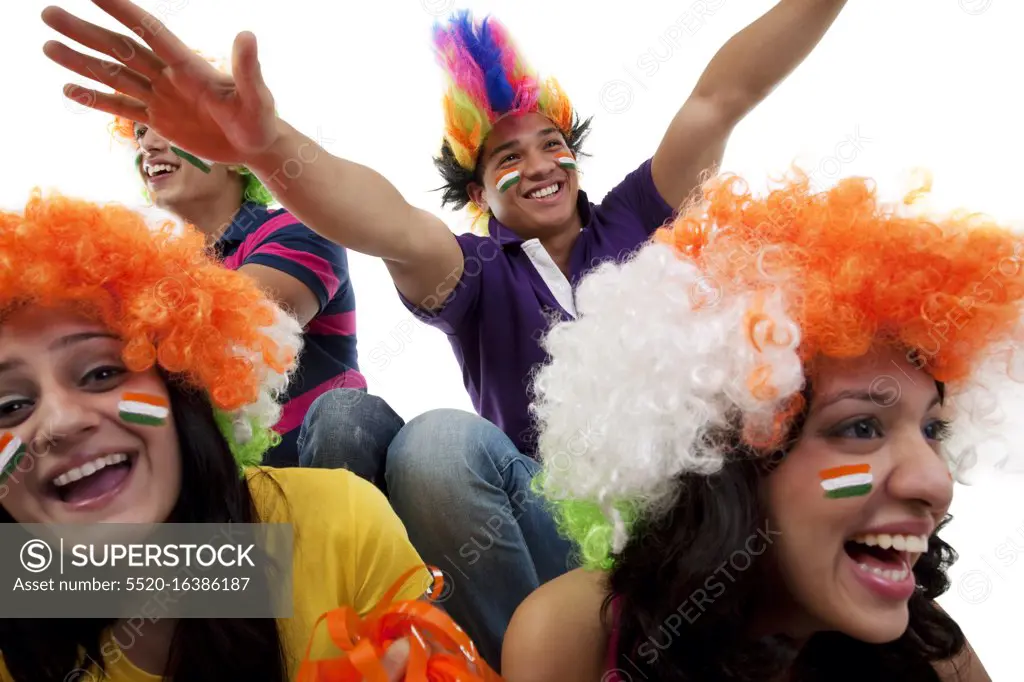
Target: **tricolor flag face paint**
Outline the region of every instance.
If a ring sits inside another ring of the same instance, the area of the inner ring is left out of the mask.
[[[496,182],[496,186],[499,192],[503,193],[521,181],[521,174],[519,170],[513,169],[499,173]]]
[[[169,402],[164,398],[154,395],[139,393],[125,393],[119,405],[120,418],[129,423],[150,426],[160,426],[166,424],[169,413]]]
[[[13,473],[21,459],[25,456],[27,449],[20,439],[9,433],[4,433],[0,438],[0,482],[4,481]]]
[[[821,486],[825,491],[825,497],[829,499],[841,499],[866,495],[872,491],[873,477],[870,471],[870,466],[866,464],[841,466],[820,471]]]
[[[178,156],[192,165],[198,168],[205,173],[210,173],[213,163],[212,161],[208,161],[195,156],[177,147],[171,147],[172,151]]]
[[[556,158],[558,165],[567,170],[573,170],[577,169],[577,163],[574,157],[568,154],[559,154]]]

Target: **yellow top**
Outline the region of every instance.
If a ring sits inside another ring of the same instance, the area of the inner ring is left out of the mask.
[[[293,596],[294,603],[293,618],[278,620],[291,678],[296,674],[316,621],[323,613],[341,606],[352,606],[363,616],[372,609],[387,590],[411,567],[424,564],[408,539],[406,531],[382,494],[370,483],[343,469],[332,470],[307,468],[274,469],[262,467],[269,475],[249,475],[250,487],[261,520],[270,523],[292,523],[294,531]],[[93,674],[82,679],[102,679],[106,682],[160,682],[162,677],[144,672],[130,662],[107,632],[100,647],[105,659],[106,677],[101,677],[94,662],[81,666]],[[407,600],[423,597],[430,583],[430,575],[424,565],[421,579],[411,579],[397,598]],[[323,658],[337,653],[327,634],[326,624],[321,624],[311,653],[312,658]],[[0,681],[15,682],[8,672],[0,656]],[[270,476],[280,486],[280,491],[268,480]]]

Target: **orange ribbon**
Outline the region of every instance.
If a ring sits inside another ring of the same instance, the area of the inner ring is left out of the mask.
[[[314,634],[322,621],[326,621],[329,634],[335,645],[345,653],[344,657],[311,661],[312,636],[295,682],[388,682],[388,676],[382,662],[385,652],[397,639],[406,638],[411,646],[404,677],[407,682],[502,682],[500,678],[479,655],[473,642],[447,614],[433,604],[423,601],[393,601],[398,593],[411,577],[422,570],[418,567],[409,570],[388,590],[374,609],[361,619],[352,607],[342,607],[323,614],[314,625]],[[431,567],[434,580],[429,597],[436,601],[443,589],[443,573]]]

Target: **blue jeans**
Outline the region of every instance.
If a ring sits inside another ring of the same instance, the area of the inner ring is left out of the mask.
[[[492,423],[472,413],[441,408],[424,414],[407,423],[389,447],[386,475],[391,504],[406,527],[411,541],[425,562],[444,571],[446,585],[439,602],[476,643],[482,656],[495,670],[499,670],[502,639],[514,611],[533,590],[570,569],[570,543],[559,536],[550,513],[530,489],[530,482],[541,466],[536,461],[521,454],[506,435]]]
[[[329,391],[316,399],[310,407],[305,417],[298,437],[299,465],[306,467],[331,468],[344,468],[373,483],[387,494],[385,479],[385,464],[390,444],[405,423],[384,400],[363,390],[341,388]]]

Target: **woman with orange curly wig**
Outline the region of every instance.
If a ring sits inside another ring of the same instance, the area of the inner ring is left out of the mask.
[[[988,680],[958,625],[934,603],[950,586],[945,572],[957,556],[937,534],[947,522],[955,475],[975,464],[983,433],[1001,426],[986,407],[1003,388],[1019,390],[1024,292],[1021,238],[981,216],[931,218],[880,202],[868,181],[849,178],[827,192],[813,193],[806,178],[799,176],[762,197],[753,196],[740,178],[720,177],[706,184],[704,197],[626,263],[604,265],[579,286],[577,320],[555,326],[543,342],[552,358],[534,379],[543,471],[536,483],[553,506],[563,532],[575,541],[585,566],[542,587],[519,608],[505,638],[502,672],[510,682],[594,680],[731,681]]]
[[[204,249],[204,237],[193,229],[177,235],[170,224],[152,230],[140,215],[120,206],[100,206],[66,198],[33,196],[22,213],[0,213],[0,489],[0,522],[26,524],[132,523],[291,523],[294,530],[291,619],[164,619],[131,625],[119,619],[0,619],[0,680],[22,682],[60,682],[81,676],[127,682],[255,680],[292,680],[309,641],[313,658],[337,654],[327,639],[312,636],[320,614],[343,607],[361,615],[371,611],[400,575],[414,576],[398,596],[415,600],[430,577],[400,522],[375,486],[345,470],[259,468],[262,454],[280,438],[272,431],[301,343],[301,329],[244,275],[224,268]]]

